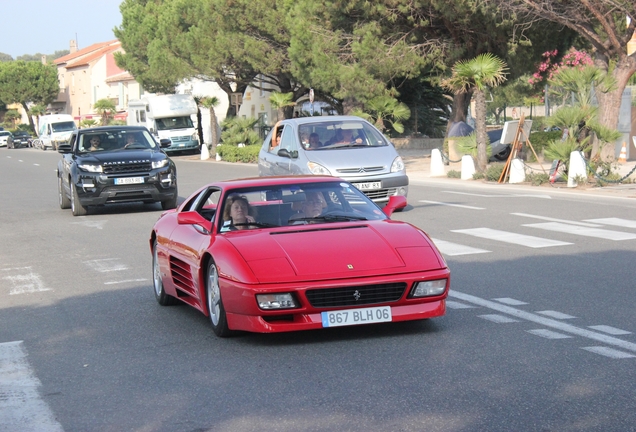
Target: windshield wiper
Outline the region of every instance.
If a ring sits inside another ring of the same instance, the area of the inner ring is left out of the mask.
[[[368,220],[366,217],[353,215],[320,215],[315,217],[302,217],[292,219],[295,221],[309,221],[307,222],[316,221],[334,222],[347,221],[361,221]]]
[[[279,225],[266,223],[254,222],[245,222],[243,223],[236,223],[232,225],[235,226],[255,226],[259,228],[264,228],[279,227]]]

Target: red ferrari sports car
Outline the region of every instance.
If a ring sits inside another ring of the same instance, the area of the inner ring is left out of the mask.
[[[215,334],[224,338],[236,330],[254,332],[280,332],[352,325],[427,319],[444,315],[450,280],[450,272],[444,259],[426,233],[411,224],[390,219],[391,212],[406,205],[404,196],[392,196],[383,210],[351,184],[338,178],[323,176],[295,176],[250,178],[213,183],[201,188],[175,209],[163,212],[150,234],[155,298],[163,306],[183,301],[209,316]]]

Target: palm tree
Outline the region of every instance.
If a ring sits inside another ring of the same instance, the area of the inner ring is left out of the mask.
[[[398,101],[394,98],[389,96],[379,96],[370,100],[365,106],[365,112],[358,110],[354,110],[352,114],[366,119],[374,123],[379,130],[383,132],[386,128],[385,123],[389,123],[391,128],[400,133],[404,133],[404,126],[402,122],[410,117],[411,112],[407,105]]]
[[[110,118],[113,113],[116,112],[116,106],[114,102],[107,98],[103,98],[95,102],[93,107],[96,112],[100,115],[101,119],[101,125],[108,125],[110,122]]]
[[[504,61],[489,52],[479,55],[471,60],[456,62],[452,70],[452,76],[442,82],[443,86],[458,94],[474,91],[475,103],[475,114],[477,141],[477,164],[480,172],[485,171],[488,159],[486,150],[488,142],[486,127],[486,104],[485,91],[490,87],[496,87],[504,81],[507,67]]]
[[[218,142],[218,122],[214,108],[220,105],[220,101],[218,97],[213,96],[211,97],[205,97],[200,100],[201,105],[209,110],[210,115],[211,135],[211,155],[216,155],[216,146]]]
[[[36,136],[38,135],[39,123],[39,118],[40,116],[45,114],[46,112],[46,106],[41,104],[37,104],[30,107],[30,115],[36,119],[34,126]]]
[[[289,108],[295,106],[296,103],[293,99],[293,93],[291,92],[288,93],[272,92],[269,99],[272,106],[278,110],[278,120],[282,120],[286,118],[290,118],[291,115],[287,116],[286,113],[292,114]]]

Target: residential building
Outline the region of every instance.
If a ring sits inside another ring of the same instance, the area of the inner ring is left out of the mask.
[[[69,54],[53,61],[57,65],[60,84],[60,92],[56,100],[49,105],[49,112],[71,114],[78,121],[95,116],[94,105],[96,101],[106,98],[112,100],[117,107],[118,113],[117,117],[125,119],[128,100],[139,98],[142,93],[142,88],[127,71],[123,70],[117,66],[114,57],[114,52],[122,52],[121,44],[117,39],[107,42],[97,43],[82,49],[77,49],[75,41],[71,41]]]

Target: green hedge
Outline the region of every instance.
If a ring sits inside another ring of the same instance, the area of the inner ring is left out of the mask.
[[[251,145],[240,147],[225,144],[227,145],[218,145],[216,148],[217,154],[220,155],[222,160],[230,162],[256,163],[258,160],[258,156],[261,146],[262,145]]]

